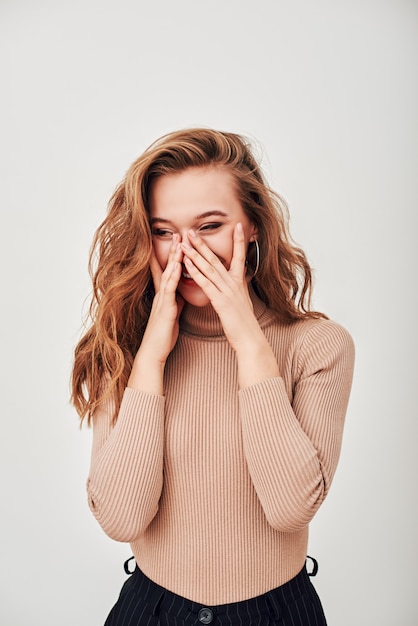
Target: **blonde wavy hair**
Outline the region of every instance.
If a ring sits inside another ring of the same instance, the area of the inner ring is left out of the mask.
[[[194,128],[167,134],[152,144],[132,165],[110,199],[107,216],[96,231],[90,253],[89,269],[93,285],[93,294],[89,311],[90,327],[76,346],[72,380],[72,401],[81,419],[87,418],[87,424],[103,401],[111,400],[116,418],[127,381],[148,320],[154,294],[154,290],[149,265],[152,241],[149,219],[149,191],[151,183],[159,177],[181,171],[187,168],[213,166],[226,168],[231,174],[239,200],[250,221],[257,227],[261,255],[259,268],[251,282],[258,296],[274,311],[281,322],[289,324],[304,317],[326,317],[321,314],[310,310],[312,272],[304,252],[292,242],[288,228],[288,210],[285,201],[267,185],[247,139],[237,134],[202,128]],[[249,246],[248,265],[254,267],[254,246]]]

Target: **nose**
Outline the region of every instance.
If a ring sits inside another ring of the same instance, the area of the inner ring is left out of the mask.
[[[185,229],[178,231],[179,241],[179,243],[181,243],[185,241],[188,241],[188,236],[189,228],[185,228]]]

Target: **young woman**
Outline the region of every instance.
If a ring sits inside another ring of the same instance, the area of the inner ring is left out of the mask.
[[[353,369],[353,343],[344,328],[310,309],[311,270],[303,252],[292,244],[287,228],[285,204],[266,184],[246,140],[234,134],[196,128],[166,135],[149,147],[132,166],[111,199],[108,215],[96,233],[91,258],[94,290],[91,327],[76,347],[73,377],[73,402],[81,417],[93,422],[94,436],[88,491],[90,507],[105,532],[117,541],[130,542],[136,564],[106,622],[106,626],[218,624],[322,626],[326,623],[320,602],[305,567],[309,523],[327,495],[337,465]]]

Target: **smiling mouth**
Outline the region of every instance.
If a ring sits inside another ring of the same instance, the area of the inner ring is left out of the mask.
[[[181,278],[187,280],[193,280],[191,276],[186,270],[184,266],[182,268]]]

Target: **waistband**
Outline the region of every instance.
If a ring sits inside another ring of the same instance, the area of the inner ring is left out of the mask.
[[[187,620],[194,616],[202,623],[210,623],[218,617],[227,616],[232,624],[236,615],[236,622],[241,623],[238,616],[247,615],[252,619],[265,615],[278,619],[282,615],[285,606],[294,602],[303,595],[312,593],[312,584],[309,577],[316,574],[318,568],[316,560],[309,557],[313,562],[313,571],[308,574],[305,565],[295,577],[278,587],[259,596],[234,603],[218,605],[208,605],[189,600],[163,588],[151,580],[136,566],[132,576],[135,580],[135,589],[149,608],[149,612],[153,615],[164,613],[175,614],[178,620]],[[129,568],[125,562],[125,571],[129,572]],[[209,621],[204,621],[206,616]]]

